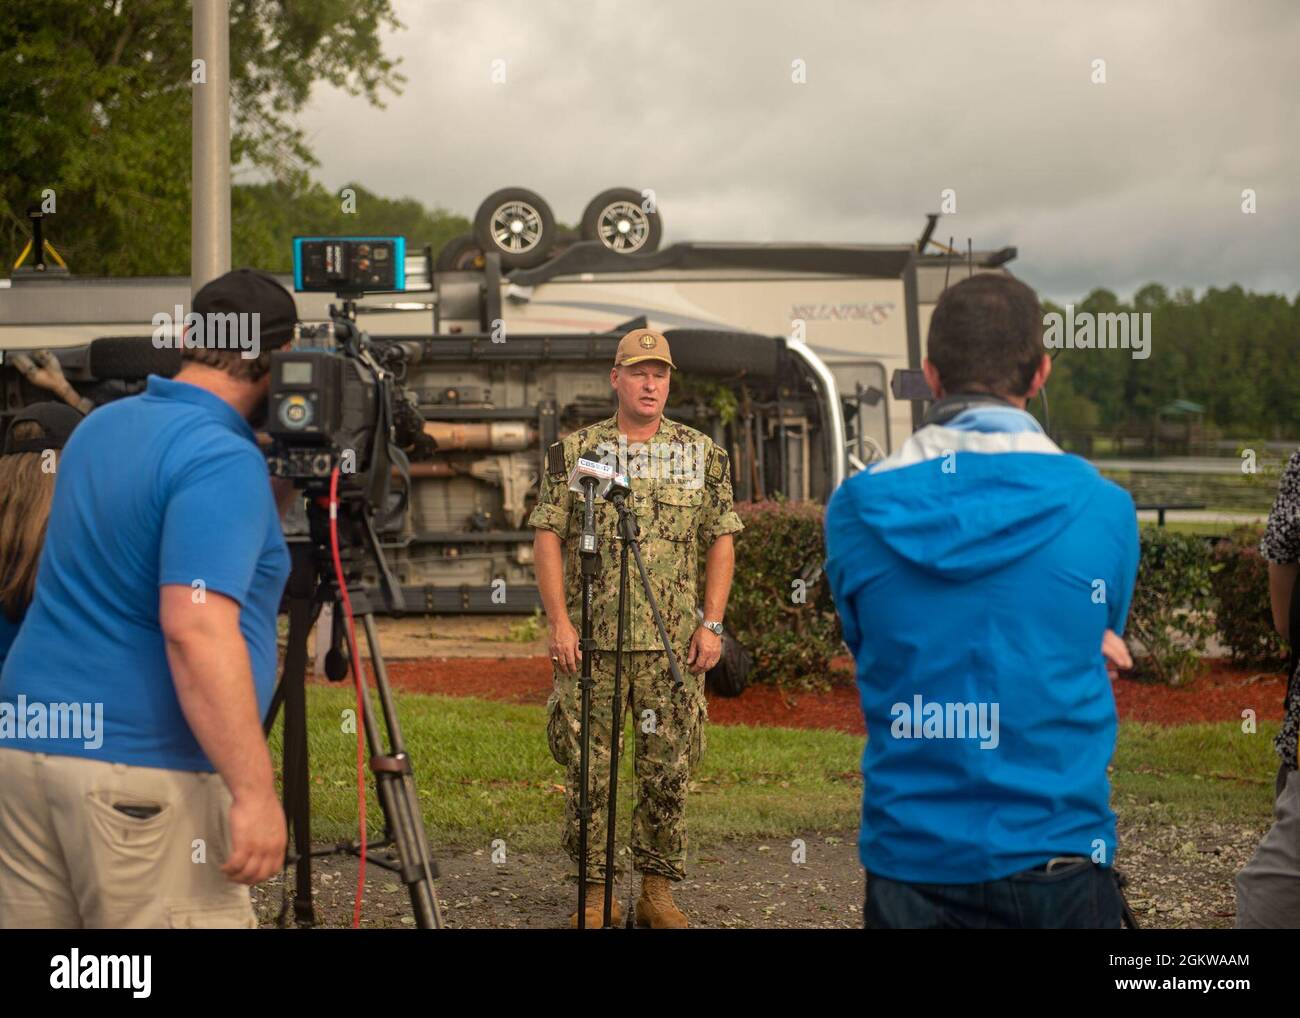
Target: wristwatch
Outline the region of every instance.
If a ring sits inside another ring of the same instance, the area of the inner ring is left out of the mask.
[[[720,637],[723,635],[724,629],[722,621],[714,621],[702,620],[701,625],[715,634]]]

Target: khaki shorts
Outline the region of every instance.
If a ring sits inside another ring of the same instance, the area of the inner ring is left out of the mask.
[[[219,775],[123,765],[70,756],[57,756],[0,748],[0,928],[255,928],[248,887],[228,881],[220,871],[229,851],[228,815],[231,797]]]

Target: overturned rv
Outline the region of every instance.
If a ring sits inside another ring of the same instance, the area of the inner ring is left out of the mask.
[[[407,257],[405,291],[364,297],[357,305],[358,324],[399,363],[437,448],[431,458],[412,463],[409,508],[402,531],[386,542],[387,556],[410,609],[431,612],[528,612],[539,604],[532,576],[532,535],[526,526],[548,445],[573,430],[613,412],[609,373],[618,339],[631,328],[647,326],[666,332],[679,368],[666,414],[709,435],[729,450],[737,501],[777,497],[825,501],[846,475],[897,448],[919,421],[921,406],[890,391],[894,371],[920,367],[923,331],[947,277],[964,278],[967,264],[917,252],[920,245],[677,244],[658,251],[649,243],[628,254],[598,238],[560,246],[527,267],[504,268],[510,252],[485,244],[452,260],[427,251]],[[29,273],[0,288],[0,406],[7,415],[35,400],[56,398],[30,369],[34,352],[50,351],[78,396],[98,404],[140,391],[149,373],[171,373],[179,366],[179,350],[157,351],[149,341],[154,314],[188,304],[189,282],[185,277],[109,280]],[[299,314],[305,323],[327,319],[328,295],[298,293]],[[1015,250],[975,253],[970,271],[1001,271]]]

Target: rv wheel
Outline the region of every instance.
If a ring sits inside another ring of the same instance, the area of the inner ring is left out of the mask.
[[[642,193],[629,188],[613,188],[598,194],[587,206],[582,218],[581,228],[584,240],[600,242],[612,251],[625,254],[649,253],[658,249],[662,233],[662,220],[658,211],[647,211]]]
[[[483,249],[472,233],[467,233],[452,238],[443,245],[436,258],[435,267],[436,271],[455,271],[479,269],[483,267]]]
[[[503,268],[521,268],[534,267],[547,259],[555,238],[555,220],[549,205],[537,193],[521,188],[508,188],[492,193],[480,206],[475,217],[474,234],[485,252],[498,252]]]

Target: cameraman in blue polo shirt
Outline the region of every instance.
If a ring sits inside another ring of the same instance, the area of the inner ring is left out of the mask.
[[[261,724],[276,682],[276,613],[290,567],[276,495],[253,433],[268,405],[270,350],[289,340],[297,317],[293,297],[269,275],[244,268],[207,283],[194,297],[180,372],[172,380],[150,375],[145,393],[100,407],[79,426],[63,452],[33,601],[0,676],[0,927],[254,927],[248,887],[281,869],[287,833]]]

